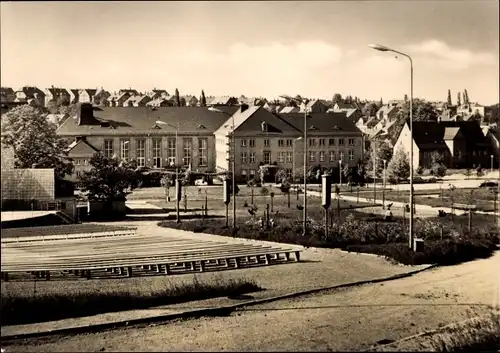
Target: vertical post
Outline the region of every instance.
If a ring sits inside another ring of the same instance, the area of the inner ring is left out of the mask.
[[[179,223],[180,223],[180,200],[182,195],[181,194],[181,184],[179,179],[178,178],[178,168],[176,168],[176,211],[176,222]]]
[[[183,190],[184,206],[184,212],[187,212],[187,196],[186,189],[184,186]]]
[[[358,205],[359,201],[359,185],[357,188],[357,198],[356,202]]]
[[[410,123],[409,121],[410,127],[410,187],[410,212],[409,235],[409,243],[411,249],[414,250],[413,237],[413,220],[414,215],[413,188],[413,146],[414,142],[413,137],[413,114],[412,110],[413,106],[413,65],[411,57],[407,56],[410,62],[410,110]]]
[[[374,144],[373,149],[373,182],[374,202],[376,205],[376,174],[377,170],[376,147],[376,140],[374,140],[373,143]]]
[[[494,162],[494,156],[492,155],[490,155],[490,170],[491,174],[493,174]]]
[[[290,190],[288,190],[287,195],[287,207],[290,208]]]
[[[342,160],[339,160],[339,185],[341,188],[342,184]]]
[[[307,235],[307,147],[308,143],[307,138],[307,103],[304,103],[304,169],[303,173],[304,181],[304,188],[303,217],[303,235]]]
[[[292,185],[296,184],[295,183],[295,145],[296,139],[294,139],[292,143]]]
[[[205,199],[205,216],[208,216],[208,197],[206,194]]]
[[[225,204],[226,212],[226,227],[229,227],[229,218],[228,213],[229,205],[227,204]]]
[[[383,209],[385,209],[385,198],[386,180],[386,160],[383,160],[383,184],[382,197],[382,201]]]
[[[252,182],[251,191],[251,203],[253,206],[254,202],[254,186]]]
[[[235,172],[235,158],[236,154],[235,149],[236,145],[235,134],[235,128],[234,113],[232,116],[232,185],[233,207],[233,228],[236,228],[236,191]]]
[[[468,225],[469,233],[471,232],[472,226],[472,209],[469,205],[468,221]]]
[[[325,208],[325,225],[324,223],[325,229],[325,238],[329,237],[328,236],[328,208]]]

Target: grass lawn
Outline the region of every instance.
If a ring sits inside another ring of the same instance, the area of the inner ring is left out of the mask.
[[[152,307],[227,296],[236,296],[262,290],[253,280],[240,279],[236,280],[219,277],[209,281],[198,281],[195,275],[194,281],[180,284],[170,283],[164,283],[164,287],[156,288],[148,288],[144,285],[139,288],[130,287],[112,288],[102,282],[97,290],[84,292],[73,292],[63,290],[64,282],[53,284],[53,286],[61,285],[60,292],[43,292],[35,295],[32,288],[34,283],[28,282],[20,283],[19,290],[11,290],[11,286],[7,286],[3,283],[1,297],[1,325],[14,325],[57,320],[128,310],[143,309]]]

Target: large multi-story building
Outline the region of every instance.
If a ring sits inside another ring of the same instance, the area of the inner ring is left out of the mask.
[[[115,156],[123,160],[135,160],[139,166],[158,168],[168,167],[173,164],[201,171],[215,171],[215,145],[214,132],[238,107],[221,108],[221,112],[211,111],[206,108],[198,107],[162,107],[158,108],[142,107],[94,107],[90,104],[79,104],[77,111],[77,115],[69,118],[58,128],[57,132],[60,136],[74,140],[69,147],[69,156],[74,160],[75,168],[74,180],[81,172],[90,170],[89,160],[97,150],[109,157]]]
[[[293,174],[297,175],[298,171],[303,166],[304,154],[304,114],[300,113],[274,114],[261,107],[255,106],[251,107],[241,106],[238,111],[215,131],[216,147],[216,160],[218,170],[230,170],[230,161],[233,156],[232,147],[234,143],[235,175],[241,180],[252,178],[258,174],[260,165],[276,165],[271,174],[282,168],[289,176]],[[362,132],[350,121],[346,118],[345,113],[309,113],[307,119],[307,142],[308,146],[307,161],[308,167],[317,166],[335,170],[346,165],[354,169],[363,158],[363,140]],[[234,142],[232,139],[233,129],[234,120]]]

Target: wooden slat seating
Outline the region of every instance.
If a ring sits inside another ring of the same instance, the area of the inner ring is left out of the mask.
[[[290,248],[286,249],[275,248],[271,248],[252,249],[236,251],[232,250],[225,252],[204,255],[194,254],[188,257],[184,256],[159,258],[153,261],[150,259],[137,260],[132,262],[122,261],[112,261],[107,264],[102,264],[95,266],[89,266],[81,265],[79,266],[69,265],[58,267],[51,267],[44,268],[36,267],[2,268],[2,278],[5,280],[9,272],[30,272],[45,273],[45,278],[50,280],[50,271],[54,272],[66,270],[90,279],[91,277],[91,271],[100,270],[106,271],[112,268],[119,269],[118,273],[123,275],[126,271],[128,276],[132,276],[131,268],[142,266],[147,266],[151,269],[155,266],[161,270],[166,274],[171,274],[172,266],[183,262],[185,268],[191,271],[196,271],[197,266],[200,272],[205,271],[209,265],[221,266],[221,261],[225,262],[224,267],[229,268],[232,263],[234,268],[238,268],[242,265],[241,260],[246,260],[248,263],[251,258],[255,258],[255,263],[259,264],[259,258],[264,258],[264,263],[269,264],[273,261],[280,261],[279,254],[285,254],[286,261],[290,260],[289,253],[294,252],[296,261],[300,261],[300,250]]]
[[[56,235],[27,236],[23,237],[11,237],[2,240],[2,243],[32,242],[37,241],[52,241],[57,240],[80,239],[88,238],[111,237],[133,235],[137,232],[133,230],[129,230],[127,231],[106,232],[98,233],[99,232],[91,233],[80,233],[76,234]]]

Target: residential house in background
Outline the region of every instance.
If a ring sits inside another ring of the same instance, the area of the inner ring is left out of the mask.
[[[316,99],[312,100],[310,100],[307,104],[303,103],[300,104],[300,107],[299,112],[305,112],[305,111],[313,113],[325,113],[329,110],[329,106],[322,100]]]
[[[37,87],[31,86],[24,86],[15,91],[16,97],[15,102],[22,104],[29,104],[35,106],[40,106],[45,107],[45,93]]]
[[[160,89],[154,88],[154,89],[146,94],[153,100],[155,100],[161,98],[165,98],[165,99],[169,97],[169,93],[165,90],[164,89]]]
[[[291,106],[285,106],[278,112],[281,114],[297,113],[301,110],[299,108]]]
[[[401,108],[397,105],[387,104],[385,105],[384,105],[377,111],[376,116],[379,120],[392,120],[396,119],[398,114]]]
[[[99,87],[95,93],[93,100],[95,104],[105,106],[110,103],[109,102],[108,99],[111,95],[111,93],[107,91],[102,87],[100,89]]]
[[[239,101],[236,97],[226,96],[219,96],[217,97],[211,97],[207,98],[207,106],[235,106],[239,105]]]
[[[67,90],[69,94],[70,104],[75,104],[79,102],[79,93],[80,89],[67,89]]]
[[[151,107],[172,107],[174,106],[174,102],[171,101],[171,100],[163,98],[156,98],[146,103],[146,106]]]
[[[123,104],[124,107],[145,107],[147,103],[151,101],[152,99],[147,95],[135,95],[137,96],[132,96],[127,99]]]
[[[463,121],[455,122],[451,121],[443,122],[415,121],[413,124],[413,142],[410,137],[409,123],[406,122],[394,146],[394,153],[398,148],[402,148],[409,154],[410,148],[410,144],[413,143],[414,157],[413,162],[415,166],[430,167],[432,154],[436,152],[442,155],[445,163],[448,168],[473,168],[479,166],[485,167],[489,166],[492,149],[490,141],[486,138],[477,121]]]
[[[95,151],[100,151],[108,157],[115,156],[122,160],[134,160],[141,166],[156,168],[162,168],[169,167],[172,163],[184,168],[191,166],[193,171],[215,171],[215,143],[214,132],[220,126],[236,111],[237,107],[219,107],[220,112],[210,110],[205,107],[160,107],[156,108],[144,107],[133,108],[121,107],[94,107],[88,104],[78,104],[77,115],[73,118],[69,118],[58,128],[57,133],[62,137],[74,139],[74,143],[69,146],[69,156],[74,159],[75,173],[72,177],[74,181],[81,172],[89,169],[89,160]],[[176,125],[179,129],[178,141],[176,139]],[[158,120],[167,124],[156,124]]]
[[[184,98],[187,107],[195,107],[199,105],[199,100],[193,95],[186,95],[181,98]]]
[[[327,109],[327,113],[345,113],[347,118],[356,124],[363,115],[360,109],[356,108],[352,108],[336,110],[333,108]]]
[[[114,93],[110,96],[108,97],[107,102],[107,106],[112,107],[124,107],[125,102],[131,97],[131,94],[127,92],[120,93],[118,92],[119,93]]]
[[[78,91],[79,100],[77,100],[81,103],[94,103],[98,104],[100,102],[96,102],[94,99],[95,95],[96,97],[97,89],[82,89]]]
[[[131,96],[141,95],[139,94],[141,93],[134,89],[129,88],[127,89],[121,89],[118,91],[118,95],[125,94],[123,93],[128,93],[130,97]]]
[[[45,106],[46,106],[51,102],[59,103],[61,101],[66,101],[69,105],[70,101],[70,93],[65,88],[61,88],[52,86],[52,87],[45,89],[44,94],[45,92]]]
[[[15,91],[12,88],[8,87],[1,87],[0,90],[0,102],[3,103],[12,103],[15,101],[16,97]]]
[[[491,151],[493,156],[494,166],[497,169],[500,163],[500,128],[496,127],[492,128],[487,127],[485,132],[484,127],[483,129],[484,135],[485,133],[485,137],[489,142],[491,147]]]

